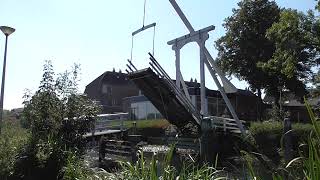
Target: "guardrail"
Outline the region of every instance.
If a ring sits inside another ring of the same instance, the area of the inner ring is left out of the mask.
[[[210,119],[211,121],[211,128],[216,129],[222,130],[224,132],[241,133],[236,122],[236,120],[229,118],[214,116],[209,116],[204,118],[205,119]],[[245,123],[245,121],[241,120],[239,120],[243,123]]]
[[[109,120],[99,121],[95,123],[95,131],[101,131],[109,129],[117,129],[121,130],[121,131],[125,129],[124,122],[124,121],[122,118],[121,120],[117,119],[118,120]]]

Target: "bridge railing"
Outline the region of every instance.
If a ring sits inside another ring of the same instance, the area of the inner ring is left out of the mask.
[[[111,129],[115,129],[124,130],[125,128],[124,119],[118,119],[116,120],[109,120],[101,121],[97,121],[95,124],[94,130],[97,131],[101,131]]]
[[[97,115],[94,125],[95,132],[96,131],[100,131],[110,129],[119,129],[123,130],[124,126],[124,121],[128,119],[129,115],[129,113],[116,113],[114,114],[101,114]]]
[[[240,133],[240,129],[239,129],[235,119],[228,118],[224,117],[212,116],[207,116],[209,117],[204,117],[204,119],[210,119],[211,121],[211,128],[216,129],[223,130],[221,131],[227,132]],[[245,123],[245,121],[241,120],[239,120],[243,123]]]

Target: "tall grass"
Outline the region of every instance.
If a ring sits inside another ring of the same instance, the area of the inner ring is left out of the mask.
[[[13,174],[15,162],[16,162],[16,158],[19,152],[19,151],[27,142],[30,134],[29,133],[26,129],[21,128],[19,123],[16,121],[9,121],[5,120],[2,124],[3,126],[1,130],[2,130],[0,137],[0,179],[5,179],[11,175]]]
[[[308,140],[308,156],[303,158],[303,172],[305,176],[306,179],[320,179],[320,159],[319,154],[320,148],[319,144],[320,140],[320,127],[319,123],[317,123],[315,116],[309,104],[306,103],[306,106],[312,122],[314,129],[315,134],[315,138],[312,138],[312,137],[311,133]],[[305,102],[307,102],[306,99]]]
[[[123,169],[122,176],[120,176],[125,178],[123,179],[140,180],[160,180],[158,179],[165,180],[184,180],[199,179],[203,180],[220,179],[226,179],[226,176],[221,175],[226,172],[221,170],[217,170],[217,169],[208,165],[200,165],[193,163],[188,164],[183,162],[182,168],[179,170],[176,169],[173,164],[173,160],[175,153],[174,154],[175,149],[173,144],[163,159],[159,161],[153,155],[150,162],[146,161],[144,157],[143,152],[139,152],[140,156],[136,163],[131,163],[127,162],[122,164]]]

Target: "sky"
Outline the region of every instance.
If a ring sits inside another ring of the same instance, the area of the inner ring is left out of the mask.
[[[9,109],[22,107],[23,95],[26,88],[36,92],[42,76],[42,69],[45,60],[51,60],[56,74],[60,73],[66,70],[70,70],[73,64],[77,63],[81,65],[81,79],[78,91],[83,92],[87,84],[106,71],[118,70],[125,72],[126,64],[131,52],[131,33],[142,26],[144,0],[31,0],[0,0],[0,26],[5,25],[15,28],[16,32],[9,36],[6,72],[4,103],[4,109]],[[145,24],[156,22],[155,45],[155,57],[171,77],[175,80],[175,57],[173,49],[166,42],[189,33],[186,28],[174,10],[168,0],[147,0]],[[215,59],[217,52],[214,47],[214,42],[226,33],[222,25],[225,18],[232,14],[232,9],[237,7],[238,0],[176,0],[180,7],[196,30],[212,25],[217,28],[209,33],[210,37],[206,42],[206,47]],[[181,51],[181,70],[185,80],[192,78],[200,79],[199,70],[199,47],[194,43],[189,43]],[[134,37],[133,56],[132,61],[139,68],[148,67],[148,52],[152,52],[152,44],[153,30],[147,30]],[[293,8],[304,12],[315,7],[315,0],[277,0],[279,7]],[[0,70],[2,74],[2,68],[5,36],[0,33]],[[216,89],[215,84],[206,69],[206,87]],[[247,87],[246,83],[233,78],[231,82],[238,88],[243,89]]]

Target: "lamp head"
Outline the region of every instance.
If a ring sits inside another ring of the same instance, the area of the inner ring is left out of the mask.
[[[0,30],[7,36],[8,36],[14,32],[15,30],[16,29],[6,26],[0,26]]]

